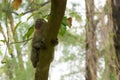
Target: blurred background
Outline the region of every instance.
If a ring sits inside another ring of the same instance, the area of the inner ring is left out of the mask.
[[[108,79],[107,75],[108,75],[110,69],[108,64],[110,64],[115,67],[116,67],[114,63],[110,62],[109,61],[113,55],[110,53],[114,53],[113,40],[114,33],[112,32],[113,28],[113,27],[110,21],[111,21],[111,14],[110,0],[95,0],[94,3],[95,7],[89,6],[89,8],[93,8],[94,8],[93,14],[91,14],[93,17],[94,26],[90,26],[90,23],[87,16],[89,15],[89,9],[87,12],[87,7],[88,7],[86,3],[90,3],[85,0],[67,0],[67,4],[64,18],[58,35],[59,43],[56,47],[55,49],[55,53],[54,60],[51,64],[51,66],[49,74],[49,80],[86,80],[86,59],[87,54],[86,54],[89,47],[88,46],[89,38],[91,41],[91,43],[95,44],[94,49],[92,53],[95,53],[96,59],[96,63],[93,65],[97,67],[96,68],[97,80],[116,80],[115,75],[111,76],[111,79]],[[31,41],[34,30],[33,25],[34,27],[35,20],[39,18],[43,18],[47,21],[50,11],[50,2],[46,3],[48,1],[46,0],[16,0],[19,1],[15,3],[15,0],[0,0],[0,63],[0,80],[34,80],[34,76],[35,70],[32,66],[31,62],[30,61]],[[94,35],[92,39],[89,34],[91,34],[89,30],[91,28]],[[63,24],[65,20],[65,25],[63,25]],[[93,27],[89,28],[88,26]]]

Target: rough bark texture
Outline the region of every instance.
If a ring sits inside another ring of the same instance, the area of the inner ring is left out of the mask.
[[[112,13],[114,28],[115,35],[114,38],[114,45],[117,58],[117,77],[118,75],[117,80],[120,80],[120,6],[115,5],[114,1],[118,1],[116,0],[112,0],[112,4],[111,2],[112,6]],[[119,3],[119,5],[120,5],[120,4]]]
[[[51,41],[56,39],[57,37],[61,22],[64,15],[64,13],[66,5],[67,0],[51,0],[51,11],[50,16],[48,21],[47,26],[45,29],[44,35],[43,39],[44,37],[44,41],[47,47],[47,49],[43,50],[45,49],[40,49],[39,56],[39,61],[36,68],[35,79],[36,80],[48,80],[49,70],[50,64],[52,61],[54,57],[54,47],[51,43]]]
[[[97,64],[97,60],[96,45],[96,34],[95,36],[96,27],[94,23],[94,19],[93,21],[94,15],[94,0],[85,0],[86,2],[86,15],[88,23],[87,21],[88,26],[87,24],[86,29],[86,80],[97,80],[97,73],[96,75],[97,67],[96,69]]]

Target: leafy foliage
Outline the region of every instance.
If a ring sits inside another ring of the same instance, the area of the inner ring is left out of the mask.
[[[40,6],[40,3],[44,3],[44,0],[43,1],[39,0],[29,0],[25,1],[21,0],[13,0],[13,2],[12,2],[8,0],[2,0],[2,1],[0,4],[1,9],[0,10],[0,22],[2,26],[0,27],[4,28],[0,30],[5,33],[5,35],[4,39],[0,40],[5,46],[3,44],[2,47],[4,47],[8,50],[1,51],[0,54],[3,55],[4,55],[5,52],[5,56],[1,58],[5,61],[4,65],[1,70],[0,74],[1,76],[4,72],[5,74],[5,75],[9,77],[10,80],[33,80],[34,76],[34,71],[32,67],[31,63],[29,59],[30,47],[31,46],[29,40],[30,42],[29,38],[31,38],[34,31],[34,26],[33,24],[35,20],[39,18],[43,18],[47,19],[49,15],[48,14],[50,10],[50,7],[49,9],[47,8],[51,6],[48,4],[44,6]],[[59,37],[60,42],[69,46],[66,46],[65,45],[66,53],[64,50],[64,55],[68,56],[69,50],[67,48],[70,46],[68,45],[73,45],[74,46],[79,45],[79,42],[76,41],[79,41],[80,40],[79,35],[74,35],[69,32],[68,33],[68,29],[71,29],[72,22],[72,18],[71,17],[67,18],[65,15],[64,17],[61,24],[61,28],[59,31]],[[63,61],[67,62],[70,60],[75,60],[76,56],[75,54],[72,54],[67,57],[64,57]],[[22,17],[26,17],[24,19],[27,21],[24,21]],[[84,40],[81,36],[81,41]],[[1,32],[0,34],[3,36],[3,35]],[[27,16],[27,17],[24,16],[28,15]],[[59,63],[59,62],[60,61],[56,62]],[[4,79],[7,80],[7,79],[8,78]],[[66,41],[68,42],[63,42]],[[23,58],[26,57],[25,59]],[[74,40],[75,42],[73,42]],[[27,58],[26,56],[27,54]],[[32,77],[29,77],[30,76]]]
[[[70,27],[72,26],[72,19],[71,18],[67,18],[65,15],[64,17],[61,24],[60,31],[59,29],[59,33],[62,37],[64,35],[67,29],[67,26]]]
[[[28,29],[27,33],[25,33],[24,37],[23,35],[23,40],[30,38],[30,37],[34,31],[34,26],[32,26]]]

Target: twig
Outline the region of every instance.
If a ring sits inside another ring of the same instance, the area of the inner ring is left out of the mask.
[[[23,14],[23,15],[34,11],[38,10],[38,8],[34,8],[36,9],[32,9],[27,11],[21,14]],[[51,0],[47,1],[41,4],[38,4],[38,6],[42,7],[51,2],[49,1]]]
[[[39,5],[42,7],[50,2],[50,1],[51,0],[47,1]]]
[[[29,39],[21,41],[13,42],[9,43],[11,44],[22,43],[28,41],[29,41],[33,38],[29,38]]]

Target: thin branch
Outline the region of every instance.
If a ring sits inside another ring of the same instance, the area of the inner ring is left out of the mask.
[[[11,44],[22,43],[28,41],[29,41],[33,38],[29,38],[29,39],[21,41],[13,42],[9,43]]]
[[[39,7],[37,8],[32,9],[22,13],[24,15],[28,13],[33,12],[39,9],[39,8],[40,7],[46,6],[45,5],[51,2],[49,1],[51,0],[47,1],[41,4],[37,4],[38,7],[39,5]],[[2,9],[3,12],[8,12],[8,11],[15,14],[15,15],[19,15],[17,12],[9,10],[10,9]]]
[[[47,1],[39,5],[40,6],[42,7],[51,2],[49,1],[51,0]]]
[[[15,14],[16,15],[20,15],[16,12],[14,11],[10,12]]]
[[[23,14],[23,15],[28,13],[33,12],[39,9],[40,8],[34,8],[36,9],[32,9],[27,11],[21,14]],[[47,1],[41,4],[38,4],[38,6],[42,7],[51,2],[49,1],[51,0]]]

